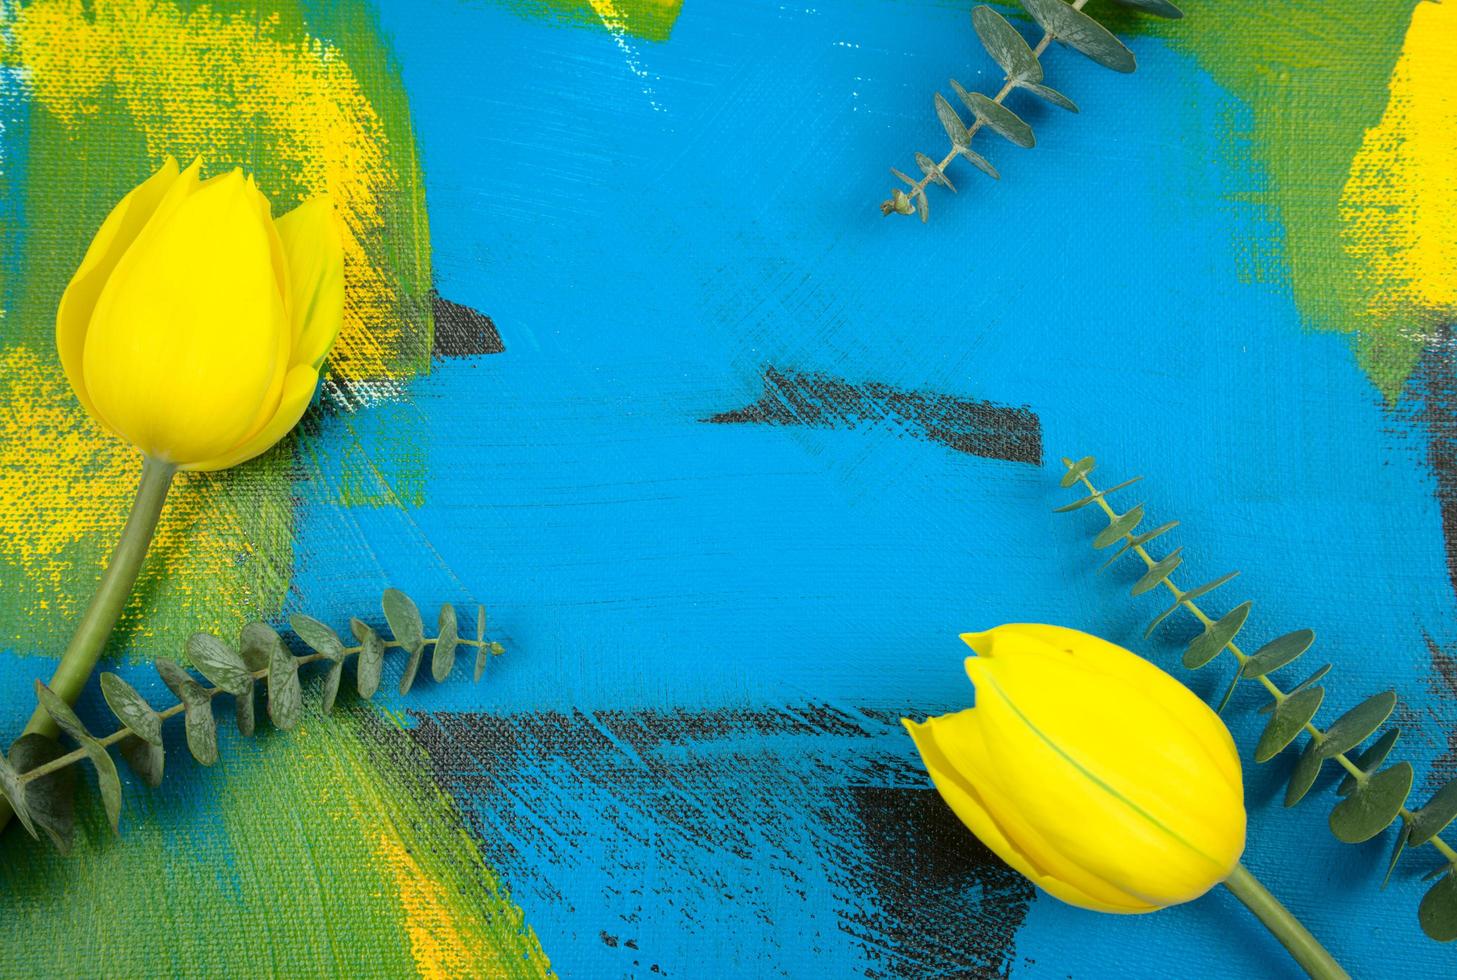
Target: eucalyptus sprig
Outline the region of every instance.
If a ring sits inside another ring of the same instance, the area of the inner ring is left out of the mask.
[[[475,639],[460,637],[455,607],[442,605],[435,637],[427,636],[417,605],[401,591],[389,588],[382,595],[382,609],[392,635],[388,640],[358,617],[349,623],[358,645],[346,647],[335,630],[308,615],[294,614],[288,623],[312,653],[296,657],[273,628],[262,622],[249,623],[242,629],[238,651],[211,633],[194,633],[185,644],[189,661],[211,686],[204,685],[170,658],[155,661],[156,670],[179,702],[159,711],[119,675],[104,671],[100,678],[103,697],[122,726],[106,736],[93,736],[66,702],[38,679],[35,685],[40,706],[79,747],[65,754],[57,741],[38,733],[26,733],[12,745],[8,760],[0,756],[0,790],[33,838],[42,829],[63,853],[69,851],[74,833],[72,765],[88,759],[95,769],[106,813],[113,830],[118,832],[123,795],[118,771],[108,749],[115,744],[130,766],[149,786],[159,786],[164,773],[163,724],[181,714],[189,752],[205,767],[218,759],[217,728],[211,701],[221,693],[234,696],[237,727],[244,736],[255,731],[255,684],[266,683],[268,715],[277,728],[290,731],[302,720],[303,702],[298,668],[322,660],[330,663],[322,685],[323,711],[333,710],[346,659],[356,655],[356,690],[361,698],[372,698],[380,684],[384,653],[391,648],[404,648],[409,654],[398,690],[403,695],[413,686],[427,647],[431,647],[431,676],[443,682],[455,665],[457,646],[475,648],[474,680],[479,682],[489,656],[505,652],[501,644],[487,639],[485,608],[477,607]]]
[[[1014,26],[990,6],[982,5],[973,9],[973,25],[981,43],[1004,72],[1004,83],[994,96],[969,91],[955,79],[950,80],[951,89],[974,118],[969,127],[941,92],[934,95],[935,112],[952,144],[939,162],[921,151],[914,156],[924,176],[916,181],[894,167],[890,171],[909,187],[892,189],[890,198],[880,204],[882,215],[919,213],[923,224],[930,217],[926,185],[936,182],[955,193],[956,189],[944,171],[959,155],[993,179],[999,179],[999,172],[985,157],[969,148],[974,136],[985,126],[1019,147],[1032,148],[1036,141],[1030,125],[1003,104],[1011,93],[1020,88],[1074,114],[1080,110],[1071,99],[1045,84],[1040,57],[1054,40],[1073,48],[1097,63],[1118,72],[1131,73],[1137,68],[1133,53],[1099,22],[1081,10],[1088,0],[1018,0],[1044,33],[1033,47]],[[1181,18],[1183,12],[1168,0],[1112,0],[1120,5],[1165,18]]]
[[[1397,821],[1401,823],[1382,885],[1383,889],[1406,848],[1429,844],[1444,860],[1427,878],[1439,878],[1425,894],[1417,913],[1425,935],[1443,943],[1457,938],[1457,853],[1440,835],[1457,816],[1457,778],[1447,782],[1417,811],[1406,806],[1414,779],[1412,763],[1402,760],[1382,769],[1400,734],[1393,726],[1358,753],[1352,754],[1384,725],[1398,702],[1395,690],[1372,695],[1322,729],[1313,722],[1326,693],[1318,683],[1332,668],[1327,663],[1287,690],[1270,677],[1306,653],[1316,639],[1312,629],[1299,629],[1276,638],[1248,654],[1235,641],[1253,605],[1247,600],[1215,620],[1194,602],[1238,576],[1235,571],[1184,591],[1171,578],[1182,562],[1182,547],[1156,560],[1146,545],[1178,525],[1173,521],[1139,532],[1145,516],[1143,503],[1120,512],[1109,503],[1108,496],[1140,480],[1138,476],[1101,491],[1088,479],[1096,460],[1088,456],[1075,462],[1064,458],[1063,488],[1081,484],[1089,494],[1056,510],[1067,513],[1095,503],[1109,521],[1091,542],[1099,550],[1122,543],[1103,567],[1130,553],[1141,560],[1146,571],[1131,588],[1136,597],[1162,585],[1174,599],[1147,627],[1145,638],[1180,608],[1192,615],[1204,628],[1186,647],[1182,660],[1187,669],[1201,669],[1227,650],[1237,667],[1219,708],[1223,710],[1241,680],[1255,680],[1272,698],[1260,711],[1272,715],[1253,751],[1256,762],[1268,762],[1306,733],[1310,736],[1290,775],[1284,802],[1289,808],[1308,795],[1326,761],[1335,761],[1346,773],[1336,790],[1343,799],[1334,806],[1328,822],[1335,837],[1350,844],[1370,840]]]

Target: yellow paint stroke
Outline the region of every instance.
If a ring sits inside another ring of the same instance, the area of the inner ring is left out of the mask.
[[[315,674],[306,683],[306,720],[291,733],[245,739],[223,728],[222,761],[201,776],[185,753],[166,762],[172,771],[162,789],[149,792],[124,772],[128,788],[120,841],[107,828],[95,793],[82,791],[77,847],[68,857],[11,832],[0,839],[0,893],[6,897],[6,916],[0,916],[1,973],[32,976],[110,976],[459,977],[540,980],[553,974],[537,938],[493,870],[487,866],[454,801],[433,782],[428,759],[408,734],[374,717],[374,707],[344,694],[334,713],[321,716]]]
[[[31,124],[7,148],[24,160],[25,234],[12,237],[8,265],[26,273],[7,282],[4,338],[0,362],[0,581],[9,596],[0,614],[0,647],[24,653],[55,653],[91,593],[125,515],[140,463],[137,456],[85,416],[64,381],[54,350],[52,313],[67,279],[111,202],[168,154],[205,157],[210,173],[239,165],[255,173],[278,213],[319,192],[331,194],[345,230],[347,294],[343,328],[330,359],[329,382],[345,404],[366,404],[398,391],[400,380],[428,370],[430,334],[428,229],[404,97],[380,80],[371,28],[332,12],[334,35],[374,75],[357,73],[341,48],[312,36],[288,0],[262,15],[251,5],[207,6],[157,0],[124,0],[84,5],[76,0],[41,0],[28,4],[0,3],[0,46],[10,98],[22,100]],[[130,644],[134,656],[176,655],[186,635],[196,629],[233,633],[246,619],[276,617],[287,590],[293,562],[292,449],[287,445],[230,474],[185,476],[172,491],[150,559],[113,640],[114,650]],[[394,474],[414,501],[410,472]]]
[[[1457,2],[1417,3],[1389,85],[1389,102],[1379,123],[1368,130],[1354,159],[1340,201],[1344,248],[1357,263],[1358,284],[1365,299],[1367,317],[1397,325],[1397,335],[1424,347],[1440,327],[1451,324],[1457,312]]]
[[[683,0],[493,0],[497,4],[508,8],[521,15],[573,26],[585,26],[620,34],[624,33],[649,41],[666,41],[683,6]]]
[[[387,160],[385,128],[347,63],[333,47],[319,40],[284,41],[276,14],[262,21],[225,14],[203,5],[188,12],[153,0],[124,0],[96,5],[90,17],[78,2],[39,3],[23,8],[8,27],[15,54],[26,69],[30,94],[66,125],[83,126],[103,94],[120,99],[144,137],[149,155],[156,161],[169,153],[185,161],[201,154],[210,173],[236,164],[250,171],[258,169],[259,133],[266,133],[287,172],[261,176],[260,183],[274,196],[278,214],[311,195],[329,192],[344,224],[348,291],[343,328],[329,360],[334,377],[347,383],[391,378],[394,351],[400,344],[398,275],[368,255],[361,242],[381,237],[384,221],[378,204],[397,175]]]
[[[378,839],[376,856],[393,874],[410,949],[419,975],[426,980],[432,980],[481,974],[471,969],[476,958],[454,921],[454,911],[447,905],[444,887],[426,873],[398,840],[382,834]]]

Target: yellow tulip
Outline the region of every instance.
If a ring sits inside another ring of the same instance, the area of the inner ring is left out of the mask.
[[[919,723],[905,721],[939,792],[962,821],[996,854],[1053,896],[1079,907],[1115,913],[1141,913],[1194,899],[1232,875],[1244,848],[1246,825],[1240,764],[1232,737],[1216,713],[1178,681],[1133,653],[1086,633],[1054,626],[1015,624],[961,637],[979,655],[966,659],[967,672],[975,687],[975,707]]]
[[[57,344],[66,374],[81,403],[94,419],[160,463],[184,470],[216,470],[236,465],[267,450],[294,427],[314,394],[321,365],[341,326],[343,298],[342,250],[329,199],[316,197],[275,221],[269,201],[239,169],[201,181],[198,161],[182,171],[170,156],[157,173],[125,196],[102,224],[63,296],[57,313]]]

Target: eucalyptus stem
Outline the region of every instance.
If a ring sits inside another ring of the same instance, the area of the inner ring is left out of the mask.
[[[1285,948],[1308,975],[1317,980],[1349,980],[1349,975],[1320,943],[1278,899],[1240,863],[1223,883],[1266,927]]]
[[[27,783],[41,778],[78,762],[85,761],[88,755],[85,749],[79,748],[19,774],[18,778],[21,783]],[[95,739],[102,747],[109,747],[135,734],[131,729],[123,726],[109,734]],[[180,701],[156,713],[163,722],[185,712],[186,704]],[[298,668],[322,660],[330,659],[323,653],[315,652],[294,658]],[[201,690],[209,700],[227,691],[217,686],[201,686]],[[488,642],[459,637],[456,642],[463,646],[477,647],[486,646]],[[364,648],[360,645],[343,648],[341,660],[357,654]],[[266,668],[250,672],[254,682],[267,679],[270,670]],[[384,641],[383,646],[387,649],[400,648],[406,645],[398,641]],[[436,638],[425,637],[424,646],[434,645]]]
[[[1051,32],[1044,32],[1040,40],[1032,49],[1033,57],[1040,57],[1055,38]],[[921,179],[912,183],[907,195],[914,198],[917,193],[924,193],[925,188],[934,178],[932,174],[925,174]],[[1009,78],[992,99],[995,104],[1002,105],[1006,97],[1018,87]],[[956,159],[960,151],[954,142],[951,149],[939,162],[937,167],[938,171],[943,171]],[[967,128],[968,143],[985,124],[983,118],[977,118]],[[882,201],[881,210],[883,215],[890,215],[895,209],[894,200]],[[1074,0],[1071,5],[1074,10],[1081,10],[1088,0]]]
[[[1179,603],[1208,628],[1214,621],[1195,602],[1184,598],[1184,592],[1177,587],[1169,575],[1161,582]],[[1329,756],[1360,785],[1364,785],[1372,776],[1348,758],[1345,752]],[[1457,873],[1457,852],[1438,835],[1434,834],[1427,842],[1444,857],[1450,867]],[[1119,516],[1086,475],[1082,474],[1078,479],[1088,490],[1090,494],[1097,494],[1095,502],[1111,521]],[[1291,696],[1285,692],[1266,675],[1255,678],[1279,704]],[[1241,665],[1251,658],[1232,639],[1224,645]],[[1303,728],[1318,744],[1326,741],[1327,734],[1311,722],[1306,722]],[[1142,544],[1135,544],[1130,548],[1150,568],[1157,564]],[[1403,823],[1402,834],[1406,833],[1415,816],[1414,812],[1404,805],[1398,811]],[[1119,540],[1132,541],[1135,535],[1131,531]]]
[[[97,588],[85,610],[48,686],[69,704],[74,704],[92,673],[134,586],[156,529],[167,494],[177,470],[174,464],[144,456],[137,493],[118,542]],[[58,726],[42,707],[36,706],[23,734],[40,734],[53,739],[59,734]],[[4,829],[12,814],[11,807],[0,798],[0,830]]]

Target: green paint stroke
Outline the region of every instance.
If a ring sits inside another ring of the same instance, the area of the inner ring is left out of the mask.
[[[496,5],[507,8],[521,16],[544,20],[562,26],[591,28],[600,30],[619,31],[650,41],[666,41],[682,8],[683,0],[489,0]]]
[[[1354,334],[1358,361],[1376,386],[1391,400],[1398,396],[1428,339],[1402,319],[1369,317],[1361,263],[1344,249],[1340,198],[1366,130],[1378,124],[1388,103],[1388,87],[1415,4],[1413,0],[1384,0],[1378,3],[1332,3],[1327,0],[1237,0],[1183,3],[1185,19],[1171,22],[1132,15],[1105,0],[1095,0],[1087,9],[1119,33],[1155,35],[1175,50],[1187,52],[1223,87],[1249,107],[1253,130],[1226,134],[1231,139],[1247,139],[1267,182],[1260,199],[1284,232],[1283,248],[1273,257],[1283,265],[1302,316],[1313,328]]]
[[[223,738],[224,764],[201,771],[180,746],[169,744],[171,773],[162,789],[149,791],[130,780],[120,839],[107,827],[91,778],[82,776],[78,790],[81,811],[75,850],[66,857],[18,832],[0,836],[0,888],[7,912],[0,920],[1,974],[20,976],[475,976],[539,978],[551,975],[548,959],[493,871],[485,866],[454,802],[430,781],[428,762],[406,733],[378,716],[367,703],[342,704],[330,716],[320,716],[315,696],[303,725],[293,733]]]
[[[161,2],[139,11],[39,0],[0,11],[0,65],[12,71],[0,81],[0,108],[5,114],[0,238],[4,341],[0,346],[0,391],[8,402],[0,427],[0,464],[27,477],[0,485],[0,591],[0,648],[27,654],[59,650],[92,589],[121,524],[135,456],[87,418],[66,387],[54,346],[54,312],[61,293],[108,209],[169,152],[185,159],[201,153],[211,173],[236,164],[255,174],[278,214],[320,189],[330,188],[352,234],[346,324],[330,362],[330,374],[347,407],[360,411],[429,370],[432,335],[429,238],[422,177],[403,84],[367,5],[281,0],[218,5]],[[223,475],[185,475],[169,503],[157,542],[109,650],[138,659],[178,654],[185,636],[198,628],[231,635],[249,618],[276,619],[290,584],[293,556],[293,481],[300,475],[293,438],[261,458]],[[392,429],[392,441],[374,461],[404,493],[347,502],[394,506],[420,503],[427,461],[417,452],[423,420],[416,415]],[[179,71],[200,40],[208,56]],[[37,510],[48,502],[66,505],[49,516]]]

